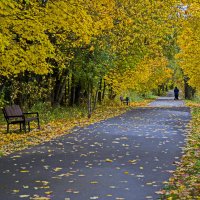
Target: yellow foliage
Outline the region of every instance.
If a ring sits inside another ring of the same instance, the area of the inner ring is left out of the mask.
[[[102,0],[99,2],[98,0],[90,1],[78,0],[64,1],[66,0],[48,1],[47,5],[42,7],[41,2],[34,0],[30,1],[26,6],[22,1],[0,1],[0,19],[1,23],[0,36],[0,72],[3,76],[7,76],[27,71],[33,72],[37,74],[46,74],[50,72],[52,67],[47,61],[47,58],[54,58],[58,64],[58,67],[63,68],[63,63],[66,63],[73,59],[73,54],[66,49],[81,47],[90,43],[93,37],[101,35],[105,30],[109,30],[113,28],[113,21],[112,14],[115,4],[114,0]]]
[[[172,71],[168,68],[167,67],[168,62],[165,57],[161,57],[153,58],[145,57],[134,69],[128,68],[124,71],[120,73],[121,72],[117,69],[113,70],[107,75],[105,77],[106,82],[111,85],[114,91],[118,94],[119,94],[129,89],[134,89],[135,91],[142,92],[146,92],[158,87],[158,85],[162,85],[161,84],[166,82],[171,76],[172,75]]]
[[[1,23],[0,32],[0,72],[3,76],[7,76],[27,71],[39,74],[45,74],[50,73],[53,67],[48,61],[52,57],[56,63],[56,67],[60,69],[68,67],[71,60],[76,60],[75,49],[88,49],[94,52],[94,43],[98,44],[100,48],[108,47],[110,55],[115,58],[115,68],[108,73],[105,77],[107,83],[111,85],[117,93],[130,88],[140,91],[146,91],[154,88],[166,81],[171,75],[170,70],[166,67],[168,63],[163,54],[163,48],[168,42],[167,36],[174,34],[179,22],[177,12],[182,13],[178,7],[181,1],[175,0],[164,1],[162,0],[153,1],[147,0],[140,0],[136,1],[128,0],[121,0],[117,1],[113,0],[69,0],[47,1],[47,4],[42,6],[40,1],[32,0],[26,5],[20,1],[2,0],[0,3],[0,19]],[[184,24],[183,34],[179,39],[179,43],[182,50],[179,56],[181,66],[186,74],[190,77],[190,85],[199,87],[199,39],[199,4],[197,0],[187,9],[192,15],[186,20],[179,20]]]
[[[200,19],[199,21],[200,15],[200,6],[199,2],[196,1],[196,3],[192,3],[187,10],[187,14],[188,14],[187,18],[181,23],[182,29],[182,33],[179,37],[178,39],[178,43],[181,49],[179,54],[176,57],[178,61],[180,66],[183,70],[184,74],[188,76],[189,77],[189,81],[188,83],[193,87],[197,89],[197,91],[200,91],[200,61],[199,63],[200,57]]]

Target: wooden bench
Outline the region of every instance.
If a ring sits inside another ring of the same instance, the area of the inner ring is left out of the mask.
[[[12,106],[7,106],[2,109],[3,111],[4,116],[7,122],[7,134],[9,131],[9,125],[12,124],[19,124],[20,126],[20,131],[22,130],[22,126],[25,132],[26,132],[26,125],[28,125],[28,129],[30,132],[30,122],[33,121],[37,121],[38,127],[39,130],[40,128],[39,120],[39,116],[38,112],[25,113],[23,112],[22,111],[19,105],[10,105]]]
[[[123,100],[123,102],[122,100],[123,104],[129,105],[129,100]]]
[[[131,98],[127,97],[124,99],[121,95],[120,97],[121,105],[126,104],[127,106],[130,105],[130,99]]]
[[[122,105],[123,104],[130,105],[130,101],[129,97],[127,97],[124,99],[121,95],[120,100]]]

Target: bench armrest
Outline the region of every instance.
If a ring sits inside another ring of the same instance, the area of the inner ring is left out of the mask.
[[[35,115],[39,116],[39,113],[37,112],[25,112],[22,114],[26,115],[37,114]]]

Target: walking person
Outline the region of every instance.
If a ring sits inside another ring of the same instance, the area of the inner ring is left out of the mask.
[[[174,98],[175,96],[174,100],[178,100],[179,98],[179,89],[176,87],[175,86],[174,93]]]

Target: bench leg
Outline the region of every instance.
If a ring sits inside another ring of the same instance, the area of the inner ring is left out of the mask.
[[[7,124],[7,133],[9,133],[9,124]]]
[[[40,129],[39,118],[38,118],[37,122],[38,120],[38,129]]]

